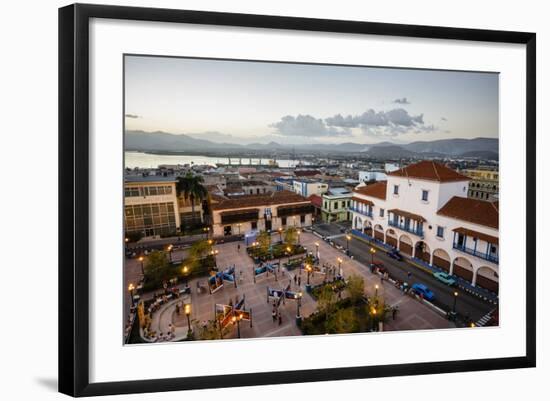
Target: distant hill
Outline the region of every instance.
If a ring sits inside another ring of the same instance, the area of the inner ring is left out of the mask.
[[[478,151],[490,151],[498,154],[499,148],[498,138],[476,138],[472,139],[450,139],[430,141],[419,141],[400,146],[408,150],[419,153],[439,153],[447,155],[453,155],[457,156],[467,152]]]
[[[284,145],[274,141],[267,143],[252,143],[245,145],[234,143],[221,143],[195,137],[197,135],[174,134],[158,131],[154,132],[136,131],[129,130],[125,135],[125,149],[130,150],[172,154],[183,153],[212,152],[237,154],[244,153],[281,151],[301,153],[321,152],[326,154],[337,153],[354,153],[377,159],[415,158],[438,157],[471,157],[483,159],[498,160],[498,138],[450,139],[431,141],[419,141],[408,144],[396,144],[386,141],[371,145],[348,142],[337,144],[314,144]],[[216,140],[225,137],[221,134],[217,133]]]

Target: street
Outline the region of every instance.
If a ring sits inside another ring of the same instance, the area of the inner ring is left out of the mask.
[[[427,285],[435,295],[435,299],[434,304],[444,310],[449,311],[453,310],[454,296],[454,292],[458,291],[458,296],[456,300],[456,310],[458,314],[465,318],[471,318],[474,322],[495,308],[495,306],[467,293],[453,287],[450,287],[439,281],[430,274],[404,261],[397,261],[389,257],[384,251],[378,248],[373,260],[382,262],[387,269],[390,276],[402,282],[417,283],[422,283]],[[372,258],[369,251],[370,247],[367,243],[353,237],[349,242],[349,249],[351,254],[358,261],[365,265],[365,269],[371,262]],[[336,236],[331,240],[345,249],[347,245],[345,234],[341,234],[340,227],[335,227],[334,224],[322,224],[315,226],[315,230],[322,235],[329,236]],[[407,278],[409,271],[411,274],[411,278]]]

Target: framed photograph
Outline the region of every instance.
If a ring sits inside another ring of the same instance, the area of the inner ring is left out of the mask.
[[[535,33],[530,33],[272,16],[77,4],[59,9],[59,391],[74,396],[85,396],[531,367],[535,366],[535,87]]]

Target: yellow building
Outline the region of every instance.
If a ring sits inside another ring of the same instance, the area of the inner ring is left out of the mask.
[[[468,197],[476,199],[493,201],[498,200],[499,188],[499,173],[497,170],[480,168],[478,169],[465,170],[461,172],[472,179],[469,184]]]
[[[178,200],[176,194],[176,179],[172,176],[158,176],[125,176],[125,196],[124,200],[125,218],[125,233],[126,237],[133,238],[175,235],[180,226],[180,216],[178,212]]]

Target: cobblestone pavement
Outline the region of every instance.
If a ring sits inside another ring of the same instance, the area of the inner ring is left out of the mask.
[[[197,280],[206,287],[206,278],[191,279],[189,283],[192,290],[190,301],[192,306],[191,319],[201,322],[213,319],[215,304],[226,304],[244,296],[246,309],[252,311],[252,324],[246,320],[240,323],[241,338],[280,336],[295,336],[301,334],[295,322],[296,312],[296,301],[288,300],[280,308],[282,323],[272,320],[272,306],[267,300],[267,286],[281,290],[290,284],[291,290],[303,292],[301,315],[306,317],[316,310],[316,302],[305,290],[307,274],[298,270],[288,271],[282,267],[276,278],[273,274],[258,277],[254,283],[252,270],[254,265],[252,259],[247,255],[242,243],[239,251],[236,242],[214,245],[219,252],[217,259],[219,268],[224,269],[234,265],[237,273],[237,289],[233,284],[227,283],[214,294],[197,292]],[[389,321],[384,326],[384,331],[399,330],[451,328],[455,326],[432,308],[403,293],[387,281],[382,281],[364,265],[348,257],[340,251],[321,240],[313,234],[304,231],[300,237],[301,244],[314,253],[318,242],[321,265],[327,263],[338,266],[338,257],[342,259],[342,271],[345,278],[353,274],[362,276],[365,281],[365,289],[368,296],[373,295],[377,290],[379,295],[383,296],[387,305],[400,307],[395,319],[390,316]],[[187,331],[187,320],[185,315],[176,315],[174,302],[162,310],[162,318],[154,320],[158,327],[151,327],[155,330],[164,332],[168,331],[168,324],[173,323],[176,327],[177,338],[181,338]],[[126,268],[126,285],[141,274],[141,269],[137,260],[128,258]],[[320,284],[325,276],[319,273],[311,274],[310,281],[312,285]],[[225,338],[237,338],[237,327],[230,325],[229,332]],[[184,255],[183,250],[172,254],[173,260],[180,260]],[[301,278],[301,286],[294,282],[294,274]],[[287,258],[283,258],[282,263],[286,262]],[[131,299],[127,296],[127,304]],[[143,298],[149,298],[146,293]]]

